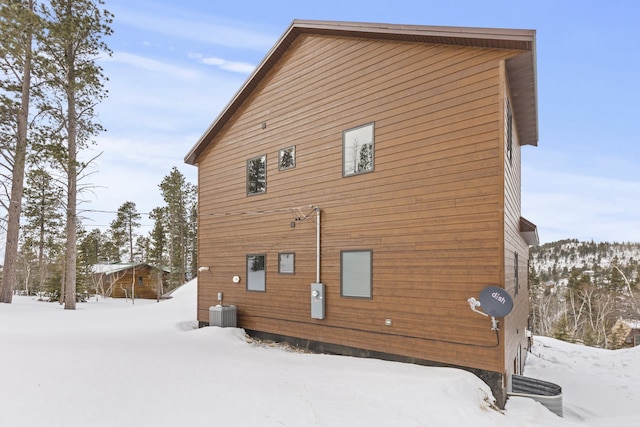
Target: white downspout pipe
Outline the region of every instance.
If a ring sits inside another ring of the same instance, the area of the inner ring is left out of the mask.
[[[316,265],[316,283],[320,283],[320,252],[321,248],[320,239],[320,230],[321,224],[320,211],[320,207],[315,207],[316,215],[316,222],[317,234],[316,238],[317,242],[316,241],[317,246]]]

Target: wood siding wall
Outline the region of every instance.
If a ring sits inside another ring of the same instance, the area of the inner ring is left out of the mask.
[[[120,275],[122,273],[116,274],[119,278],[113,287],[112,295],[111,296],[115,298],[122,298],[126,297],[131,298],[132,282],[136,284],[133,287],[135,298],[153,299],[157,299],[157,273],[148,267],[140,267],[135,269],[135,274],[132,269],[127,271],[121,278]],[[142,277],[142,284],[139,284],[139,277]]]
[[[505,288],[514,299],[514,307],[511,314],[505,318],[503,324],[506,345],[504,354],[507,379],[513,373],[521,376],[527,349],[526,329],[528,325],[529,311],[528,273],[529,248],[520,234],[521,200],[521,162],[522,148],[519,142],[517,125],[514,118],[512,132],[512,157],[509,161],[507,150],[507,102],[512,103],[511,95],[506,76],[503,71],[504,92],[503,99],[504,106],[503,110],[504,154],[504,189],[505,193],[504,226],[505,243],[504,254],[505,276]],[[518,275],[516,283],[515,271],[516,253],[518,262]]]
[[[503,228],[505,213],[502,99],[504,95],[502,61],[514,51],[379,41],[310,35],[301,35],[199,158],[199,264],[211,268],[198,276],[198,321],[208,322],[209,307],[218,303],[217,293],[224,293],[223,303],[237,305],[239,327],[503,373],[505,348],[490,328],[490,320],[471,311],[466,300],[490,285],[503,286],[505,278]],[[371,122],[375,124],[375,172],[347,177],[342,176],[342,131]],[[373,250],[373,299],[343,298],[340,294],[340,250]],[[292,207],[309,214],[313,205],[322,209],[321,281],[326,285],[326,318],[320,321],[310,318],[310,284],[316,281],[316,218],[295,222]],[[267,155],[267,192],[260,195],[246,196],[246,160],[263,154]],[[246,254],[266,253],[266,292],[246,292]],[[278,172],[278,149],[296,145],[296,167]],[[278,252],[295,252],[295,275],[278,274]],[[239,284],[232,283],[233,275],[242,277]]]

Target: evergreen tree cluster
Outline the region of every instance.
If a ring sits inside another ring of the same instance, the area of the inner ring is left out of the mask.
[[[60,275],[61,295],[65,295],[65,308],[74,310],[77,292],[76,286],[78,221],[78,196],[84,188],[79,182],[87,176],[86,170],[91,161],[83,160],[81,152],[94,142],[93,137],[104,130],[96,118],[95,107],[108,95],[104,84],[107,79],[96,60],[100,55],[112,54],[103,39],[110,35],[113,15],[103,8],[104,0],[0,0],[0,159],[0,205],[7,210],[0,225],[7,231],[0,302],[10,303],[14,291],[17,287],[20,258],[34,256],[40,261],[37,271],[29,271],[27,277],[38,277],[45,283],[50,277]],[[45,259],[59,258],[61,271],[45,269]],[[64,244],[60,246],[56,234],[60,220],[64,226]],[[21,231],[23,215],[39,218],[39,222],[30,223]],[[24,247],[31,247],[33,254],[25,254]],[[62,219],[55,215],[59,212],[65,213]]]
[[[107,79],[97,61],[99,57],[112,54],[105,40],[112,32],[113,14],[103,8],[105,0],[0,0],[0,208],[0,229],[6,237],[0,294],[0,302],[11,303],[14,292],[43,293],[64,302],[66,309],[74,309],[77,298],[85,292],[94,292],[91,267],[98,262],[148,263],[171,271],[167,289],[180,285],[195,274],[196,222],[196,190],[175,167],[159,185],[165,204],[148,213],[138,213],[134,201],[127,201],[118,208],[108,229],[86,231],[82,224],[82,212],[78,207],[85,192],[91,188],[89,167],[95,159],[82,154],[94,143],[94,137],[105,130],[96,118],[96,107],[107,95],[105,84]],[[147,215],[154,222],[153,229],[145,236],[140,231],[142,218]]]
[[[640,320],[640,243],[581,242],[574,238],[545,244],[531,249],[529,276],[531,316],[535,333],[573,342],[580,342],[588,345],[606,348],[618,348],[625,345],[621,322]]]
[[[196,242],[197,228],[197,187],[187,181],[180,171],[175,166],[159,185],[165,205],[154,208],[150,213],[139,213],[134,202],[128,201],[122,204],[115,213],[115,218],[106,231],[95,229],[88,233],[83,233],[78,249],[80,270],[86,273],[86,286],[91,287],[90,275],[92,267],[97,264],[130,263],[134,264],[143,263],[169,271],[168,280],[163,285],[164,291],[169,291],[195,276],[197,261],[197,246]],[[152,229],[146,234],[141,233],[141,222],[143,215],[153,221]],[[94,288],[90,292],[97,293],[101,290]]]

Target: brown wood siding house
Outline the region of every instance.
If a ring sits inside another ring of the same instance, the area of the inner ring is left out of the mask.
[[[144,263],[136,264],[101,264],[94,266],[93,281],[93,285],[100,294],[102,290],[109,296],[116,298],[132,298],[155,299],[163,294],[163,284],[167,277],[168,272]]]
[[[236,305],[238,325],[253,334],[289,340],[323,351],[462,367],[477,373],[490,384],[500,404],[504,404],[509,375],[521,372],[527,347],[528,298],[527,267],[529,245],[537,243],[536,226],[521,217],[521,145],[538,145],[535,55],[535,31],[309,21],[294,21],[232,100],[186,156],[185,162],[198,166],[199,210],[198,265],[210,267],[198,275],[198,321],[208,325],[209,307],[218,304],[218,293],[223,293],[224,303]],[[493,332],[490,320],[471,311],[467,301],[489,285],[504,288],[513,297],[514,307]],[[324,318],[312,315],[311,283],[324,283]],[[260,278],[252,277],[253,261],[258,260]]]

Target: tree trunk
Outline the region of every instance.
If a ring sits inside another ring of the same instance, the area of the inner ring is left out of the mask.
[[[76,144],[77,132],[77,121],[75,99],[75,65],[73,61],[73,57],[72,46],[67,46],[67,71],[68,69],[67,82],[68,146],[67,183],[67,215],[66,232],[67,238],[65,254],[66,261],[65,266],[65,291],[66,295],[65,302],[65,309],[75,310],[76,306],[76,272],[77,250],[76,246],[77,234],[77,148]],[[68,15],[71,16],[71,10]]]
[[[2,286],[0,293],[0,302],[11,303],[17,280],[17,259],[22,199],[24,190],[24,176],[27,146],[27,133],[29,110],[32,56],[31,43],[31,26],[28,24],[25,51],[25,58],[21,94],[21,104],[17,119],[17,134],[16,149],[12,177],[11,198],[9,203],[8,216]],[[33,1],[29,1],[30,10],[33,11]]]
[[[160,302],[161,293],[162,285],[162,270],[160,270],[157,275],[157,282],[156,286],[157,290],[157,302]]]
[[[135,289],[136,273],[135,275],[136,269],[134,264],[132,271],[132,275],[131,294],[132,304],[135,304]]]

